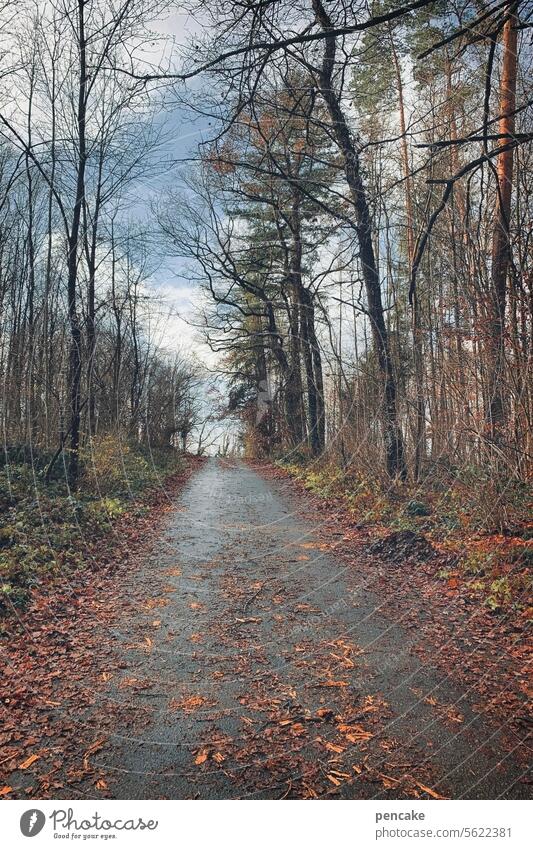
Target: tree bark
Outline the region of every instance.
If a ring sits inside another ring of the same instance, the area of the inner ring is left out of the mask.
[[[300,302],[302,254],[300,206],[301,198],[297,192],[292,204],[291,218],[292,242],[290,256],[289,279],[289,294],[290,298],[289,311],[289,369],[286,388],[287,410],[289,432],[291,436],[292,447],[298,447],[302,442],[305,435],[302,401],[301,352],[300,325],[300,315],[301,307]]]
[[[421,464],[426,452],[425,447],[425,401],[422,333],[420,311],[420,302],[416,288],[413,293],[411,318],[412,322],[413,346],[413,356],[415,387],[415,427],[413,477],[416,482],[419,478]],[[405,190],[406,236],[408,267],[411,268],[415,251],[414,222],[414,214],[412,194],[412,187],[406,131],[405,104],[401,67],[390,25],[389,26],[389,35],[397,86],[401,138],[400,147]]]
[[[497,193],[492,246],[491,291],[488,333],[488,395],[486,415],[490,436],[495,442],[500,439],[508,414],[504,382],[505,348],[505,320],[507,296],[507,279],[510,257],[510,221],[513,178],[513,148],[500,153],[497,162]],[[515,128],[514,113],[516,98],[517,56],[517,17],[513,12],[505,22],[502,35],[502,59],[499,112],[502,116],[498,125],[498,133],[504,137],[512,137]],[[511,3],[508,8],[509,13],[515,4]]]
[[[68,241],[68,309],[70,333],[69,372],[70,418],[70,454],[68,466],[69,481],[72,488],[76,488],[79,470],[80,419],[81,391],[81,331],[77,308],[77,282],[78,250],[82,209],[85,192],[86,144],[86,90],[87,82],[86,59],[85,12],[86,0],[78,0],[78,27],[79,73],[77,110],[78,154],[76,187],[72,221]]]
[[[371,220],[366,193],[360,171],[359,157],[333,83],[333,74],[336,51],[336,39],[331,20],[320,0],[311,0],[318,21],[325,34],[323,59],[319,77],[320,93],[328,109],[336,140],[343,158],[345,175],[355,208],[360,259],[367,297],[373,339],[383,382],[382,413],[387,473],[392,477],[406,478],[403,438],[397,415],[397,392],[388,335],[385,322],[381,291],[372,238]]]

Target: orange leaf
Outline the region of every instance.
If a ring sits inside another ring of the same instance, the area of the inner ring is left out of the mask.
[[[316,711],[316,713],[317,717],[324,718],[333,718],[334,714],[333,710],[329,708],[321,708]]]
[[[422,790],[433,798],[440,800],[444,800],[447,798],[439,794],[435,791],[423,784],[415,780],[415,784]]]
[[[168,599],[164,598],[155,598],[151,599],[148,599],[145,604],[145,609],[154,609],[154,608],[167,606],[170,603]]]
[[[83,761],[83,765],[85,770],[89,770],[89,756],[102,748],[105,742],[105,738],[98,740],[91,744],[84,754]]]
[[[95,787],[100,790],[104,790],[108,789],[108,785],[104,779],[100,778],[95,783]]]
[[[14,789],[10,786],[7,785],[0,788],[0,796],[2,796],[6,795],[12,791]]]
[[[196,757],[194,762],[196,765],[200,765],[206,761],[208,757],[208,750],[206,749],[202,749],[198,754]]]
[[[324,745],[328,750],[337,753],[341,753],[344,751],[344,747],[342,746],[337,745],[330,742],[325,742]]]
[[[191,696],[187,698],[169,700],[169,710],[184,710],[186,713],[190,713],[203,705],[206,701],[206,699],[198,694],[197,696]]]
[[[34,755],[36,754],[30,756],[24,761],[19,765],[19,769],[25,770],[38,760],[39,760],[41,756],[39,755]]]
[[[372,738],[373,734],[369,732],[362,732],[364,733],[351,734],[347,734],[346,737],[347,741],[353,743],[359,742],[366,741]]]
[[[373,733],[365,729],[359,725],[349,725],[341,724],[337,726],[340,732],[345,734],[348,741],[353,743],[367,740],[373,737]]]

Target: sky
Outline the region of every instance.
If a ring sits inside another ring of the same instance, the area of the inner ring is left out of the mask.
[[[192,324],[199,299],[199,292],[197,284],[189,282],[186,277],[186,269],[183,261],[168,254],[162,257],[159,266],[149,281],[149,287],[161,300],[164,313],[167,307],[169,314],[161,325],[161,332],[165,347],[193,355],[213,369],[217,357],[203,341],[197,329]],[[199,143],[209,139],[212,130],[207,119],[199,117],[179,103],[161,115],[161,125],[165,134],[165,143],[161,151],[161,157],[175,163],[197,153]],[[177,49],[202,28],[187,12],[174,11],[157,22],[154,28],[163,36],[169,36]],[[140,215],[152,216],[152,204],[158,202],[169,185],[179,190],[180,180],[179,172],[180,166],[176,164],[143,187],[138,203]],[[168,57],[172,55],[167,46],[166,51]]]

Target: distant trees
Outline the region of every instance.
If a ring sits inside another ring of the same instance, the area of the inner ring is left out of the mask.
[[[193,376],[184,360],[174,364],[158,351],[156,339],[149,329],[150,306],[145,283],[151,271],[143,251],[143,235],[121,211],[133,181],[154,171],[153,151],[158,137],[152,124],[157,101],[149,87],[143,87],[116,69],[151,37],[149,26],[165,7],[151,0],[125,0],[111,5],[94,0],[77,0],[74,4],[61,1],[51,5],[21,4],[16,18],[3,9],[6,52],[0,90],[0,289],[2,409],[3,438],[6,445],[32,444],[34,450],[49,450],[56,459],[64,449],[70,486],[77,486],[80,447],[94,436],[120,427],[130,438],[169,444],[190,401],[179,388]]]
[[[0,371],[5,388],[2,415],[5,439],[67,452],[71,483],[75,485],[80,444],[119,423],[132,437],[188,445],[195,427],[205,450],[212,421],[195,396],[196,370],[160,355],[151,332],[145,282],[150,275],[149,244],[125,212],[135,180],[157,172],[156,87],[178,85],[180,104],[211,122],[213,132],[182,172],[183,184],[155,203],[162,241],[187,267],[181,271],[203,292],[198,321],[208,344],[219,354],[227,398],[225,413],[240,420],[243,445],[250,454],[326,455],[391,480],[421,480],[434,465],[483,467],[488,475],[524,477],[531,471],[532,381],[532,158],[530,14],[524,1],[448,4],[435,0],[376,0],[365,7],[342,0],[252,0],[246,3],[184,0],[184,9],[201,13],[204,30],[177,52],[173,69],[161,68],[149,27],[166,7],[155,0],[123,0],[112,6],[94,0],[35,8],[29,3],[14,20],[2,6],[4,72],[0,84],[0,312],[3,328]]]
[[[218,218],[217,237],[200,239],[212,254],[207,291],[215,307],[204,315],[209,337],[226,351],[235,409],[241,405],[247,441],[254,430],[253,401],[261,408],[262,386],[270,387],[267,451],[299,448],[306,454],[339,453],[342,462],[384,468],[390,478],[422,477],[429,463],[478,464],[514,476],[530,470],[531,366],[531,212],[531,54],[527,47],[528,9],[520,2],[453,7],[437,2],[401,4],[383,0],[371,4],[367,19],[348,2],[278,0],[270,4],[206,4],[209,31],[174,76],[184,78],[204,73],[209,83],[202,95],[203,109],[218,117],[218,140],[202,165],[202,192],[209,182],[210,205]],[[285,101],[277,80],[297,80],[306,94],[292,104],[291,133],[280,116]],[[315,401],[323,399],[322,435],[316,426]],[[297,157],[314,168],[302,180]],[[295,317],[312,316],[312,327]],[[309,350],[317,353],[315,375]],[[227,201],[232,190],[240,200]]]

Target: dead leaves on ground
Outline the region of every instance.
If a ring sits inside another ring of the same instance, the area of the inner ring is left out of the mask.
[[[167,598],[152,598],[145,601],[144,606],[146,609],[151,610],[158,608],[166,607],[171,601]]]
[[[26,758],[23,762],[18,765],[18,769],[25,770],[32,766],[33,764],[41,758],[41,754],[33,754]]]
[[[89,771],[90,767],[89,762],[89,758],[94,754],[103,748],[105,743],[105,739],[101,739],[93,742],[84,753],[83,758],[83,766],[86,771]]]
[[[181,711],[185,714],[191,714],[204,707],[212,707],[216,705],[216,700],[207,698],[206,696],[196,695],[192,695],[179,699],[175,698],[170,700],[168,707],[170,711]]]
[[[195,766],[201,766],[208,761],[212,762],[220,767],[227,759],[227,753],[233,742],[231,738],[227,735],[221,734],[213,737],[207,742],[193,751]]]
[[[144,679],[140,679],[136,677],[127,676],[122,679],[118,685],[120,689],[131,688],[138,691],[145,690],[152,688],[153,684],[150,680]]]
[[[207,747],[204,747],[199,751],[194,760],[195,765],[200,765],[206,762],[210,757],[215,763],[219,764],[223,763],[227,759],[222,753],[218,751],[214,751],[214,752]]]

